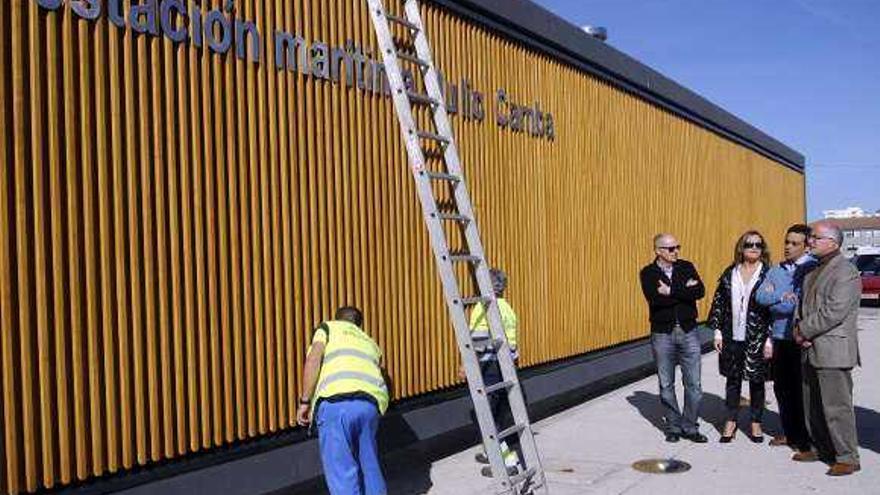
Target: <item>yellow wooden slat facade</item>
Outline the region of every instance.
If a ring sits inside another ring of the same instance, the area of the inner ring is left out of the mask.
[[[395,398],[405,398],[457,385],[457,355],[391,100],[355,87],[276,68],[272,31],[281,29],[340,48],[349,40],[377,54],[364,2],[356,0],[242,0],[235,2],[236,14],[255,23],[264,38],[260,64],[195,47],[118,28],[105,16],[86,22],[65,6],[52,13],[39,8],[36,0],[4,0],[0,2],[0,268],[0,360],[3,450],[0,454],[0,492],[20,493],[69,483],[292,428],[304,353],[313,327],[344,302],[364,307],[367,326],[385,351]],[[423,12],[438,64],[449,81],[467,80],[486,96],[483,122],[452,116],[468,181],[490,259],[510,273],[510,299],[520,314],[523,365],[536,365],[646,336],[647,315],[637,282],[638,268],[651,259],[650,237],[659,230],[674,231],[711,286],[730,257],[735,236],[751,226],[764,231],[775,248],[787,224],[805,219],[803,175],[633,95],[430,5]],[[500,129],[495,122],[495,90],[502,88],[517,102],[537,103],[553,114],[557,136],[553,141]],[[202,1],[206,12],[226,2]]]

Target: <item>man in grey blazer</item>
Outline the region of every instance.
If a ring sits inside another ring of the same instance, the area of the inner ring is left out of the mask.
[[[822,460],[832,464],[827,474],[833,476],[848,475],[860,470],[860,464],[853,401],[852,369],[860,363],[857,330],[857,323],[861,289],[860,277],[855,267],[843,257],[839,249],[843,242],[842,232],[834,225],[823,222],[815,225],[810,239],[812,252],[819,260],[819,266],[807,276],[804,283],[798,323],[794,334],[803,349],[803,396],[807,426],[816,450],[796,453],[792,459],[804,462]]]

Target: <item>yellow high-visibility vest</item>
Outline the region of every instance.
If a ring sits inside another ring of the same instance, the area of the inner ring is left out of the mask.
[[[512,351],[516,352],[517,346],[517,329],[518,321],[517,316],[510,304],[504,298],[498,298],[497,302],[506,338]],[[474,307],[470,316],[470,328],[473,333],[480,332],[489,332],[488,316],[484,305],[480,304]]]
[[[323,358],[312,406],[320,399],[345,394],[364,393],[374,398],[381,414],[385,414],[389,401],[389,394],[380,368],[381,350],[375,342],[357,326],[345,321],[327,321],[316,332],[313,341],[326,343]]]

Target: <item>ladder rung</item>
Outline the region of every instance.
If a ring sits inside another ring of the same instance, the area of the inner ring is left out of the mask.
[[[423,171],[424,174],[431,179],[438,180],[444,180],[454,182],[459,182],[463,179],[461,177],[453,174],[443,172]]]
[[[516,486],[524,482],[526,482],[536,475],[537,471],[536,467],[532,467],[521,473],[510,477],[511,486]],[[535,485],[530,488],[539,488],[541,485]]]
[[[431,66],[427,61],[420,59],[417,56],[404,52],[397,51],[397,57],[401,59],[420,66],[420,67],[427,68]]]
[[[459,301],[466,306],[474,305],[480,303],[490,303],[493,298],[488,296],[476,296],[472,297],[463,298]]]
[[[391,21],[407,28],[414,31],[418,31],[420,30],[419,26],[405,18],[389,14],[386,14],[386,18]]]
[[[442,135],[427,131],[419,130],[415,132],[419,138],[424,139],[436,141],[443,144],[448,144],[450,141],[450,139]]]
[[[499,441],[510,436],[517,434],[525,429],[525,424],[516,424],[498,433],[497,437]]]
[[[444,220],[450,220],[462,222],[470,222],[471,219],[467,216],[456,213],[438,213],[437,215],[439,219]]]
[[[407,95],[412,102],[415,103],[428,106],[435,107],[440,105],[440,102],[434,99],[429,96],[413,91],[407,91]]]
[[[485,392],[487,395],[503,389],[514,387],[515,382],[507,380],[509,381],[502,381],[494,384],[485,388]]]
[[[448,257],[449,261],[454,262],[463,262],[478,263],[482,261],[482,258],[478,256],[466,254],[457,254],[455,255],[449,255]]]

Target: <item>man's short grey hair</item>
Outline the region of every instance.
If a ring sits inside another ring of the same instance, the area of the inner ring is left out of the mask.
[[[653,247],[657,248],[660,241],[664,238],[670,237],[674,237],[672,234],[668,233],[660,233],[656,235],[655,235],[653,239]]]
[[[829,236],[831,236],[839,246],[843,246],[844,241],[844,237],[843,232],[838,226],[831,224],[826,224],[826,228]]]

